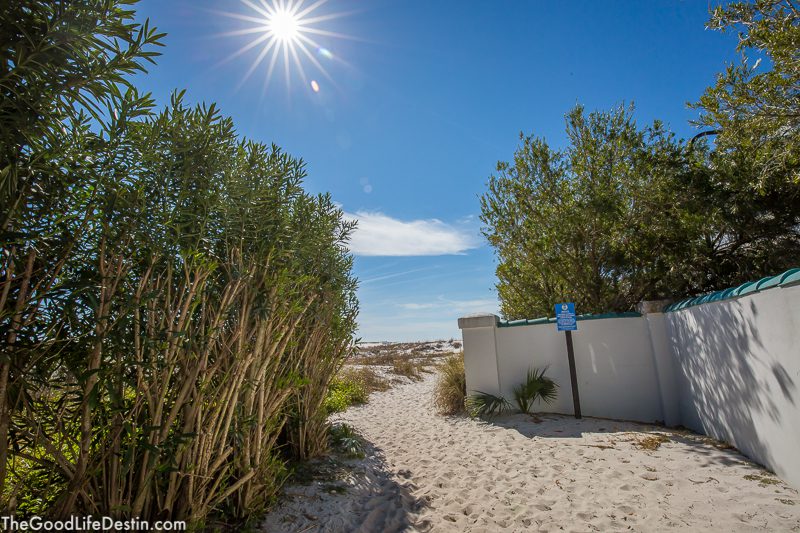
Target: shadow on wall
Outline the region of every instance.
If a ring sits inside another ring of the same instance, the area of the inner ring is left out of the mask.
[[[764,337],[770,331],[764,325],[772,324],[786,335],[794,335],[789,325],[776,323],[779,317],[759,316],[764,307],[757,305],[755,297],[702,305],[669,314],[670,336],[678,368],[681,417],[686,426],[731,443],[755,460],[770,466],[775,464],[774,450],[777,440],[786,440],[786,434],[769,435],[769,427],[790,431],[792,424],[787,424],[787,416],[797,416],[796,401],[797,383],[779,356],[789,354],[788,346],[775,345],[781,341]]]

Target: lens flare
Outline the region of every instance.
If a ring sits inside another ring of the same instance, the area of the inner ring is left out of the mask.
[[[229,61],[254,49],[259,50],[240,83],[240,87],[250,78],[261,65],[267,65],[263,88],[266,92],[277,66],[282,65],[287,89],[291,86],[292,71],[296,71],[306,86],[310,85],[314,92],[319,92],[319,83],[315,80],[309,80],[306,74],[304,63],[309,63],[334,85],[334,81],[317,56],[330,60],[334,57],[330,51],[315,40],[316,36],[331,38],[352,39],[347,35],[331,31],[318,27],[319,23],[329,21],[346,15],[347,13],[320,14],[317,10],[329,0],[317,0],[305,7],[306,0],[240,0],[251,11],[246,14],[242,13],[218,12],[224,16],[253,24],[253,26],[229,32],[224,35],[233,36],[254,35],[253,39],[223,61]]]

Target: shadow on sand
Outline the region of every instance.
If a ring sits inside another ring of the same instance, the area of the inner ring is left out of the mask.
[[[356,458],[335,454],[322,459],[311,461],[299,470],[284,491],[279,504],[266,518],[259,530],[273,532],[323,532],[327,533],[372,532],[429,531],[429,523],[415,521],[414,517],[426,506],[425,500],[417,499],[410,494],[415,487],[412,483],[403,481],[407,476],[402,470],[393,476],[381,450],[369,442],[363,441],[364,457]]]
[[[703,457],[702,465],[720,464],[725,466],[753,462],[730,445],[707,436],[698,434],[683,428],[669,428],[657,425],[628,421],[591,417],[576,419],[571,415],[565,415],[549,413],[538,413],[534,415],[511,414],[494,417],[486,420],[485,424],[514,430],[528,438],[580,439],[591,434],[607,434],[610,441],[629,441],[635,443],[650,436],[664,436],[670,441],[683,444],[693,453]]]

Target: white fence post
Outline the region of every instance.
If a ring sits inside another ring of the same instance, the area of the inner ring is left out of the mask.
[[[463,317],[458,319],[458,326],[462,331],[467,394],[472,394],[477,391],[498,395],[502,392],[499,377],[496,341],[496,333],[499,317],[493,314],[480,314]]]

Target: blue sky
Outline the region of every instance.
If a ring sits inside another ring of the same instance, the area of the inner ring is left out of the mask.
[[[479,199],[498,160],[511,160],[521,131],[545,137],[554,146],[564,145],[564,114],[578,102],[592,110],[633,102],[640,124],[660,118],[682,138],[696,133],[688,121],[697,114],[685,104],[696,100],[735,54],[736,37],[704,29],[711,1],[563,1],[327,0],[306,0],[308,27],[322,32],[303,33],[318,46],[306,45],[309,55],[296,48],[305,82],[291,55],[288,82],[281,53],[266,85],[272,49],[252,68],[268,40],[242,51],[263,33],[249,31],[263,15],[240,0],[141,0],[137,13],[168,34],[162,57],[138,82],[164,105],[173,89],[187,88],[188,102],[217,102],[223,113],[233,117],[240,135],[277,145],[307,162],[307,189],[313,193],[330,191],[347,215],[360,221],[352,245],[360,288],[360,336],[365,340],[415,340],[459,337],[456,318],[473,312],[497,312],[493,254],[480,236]]]

